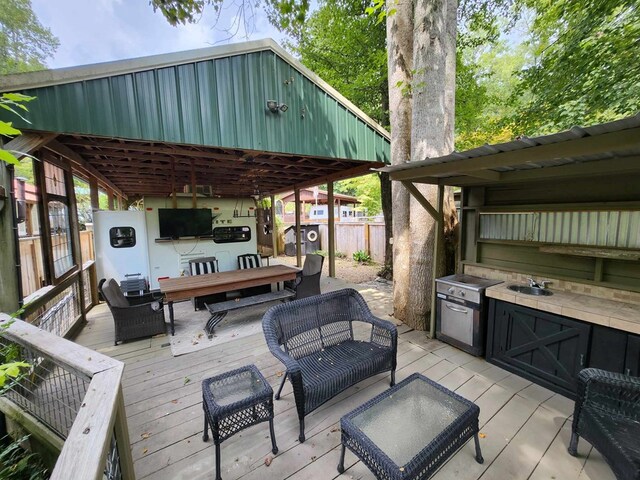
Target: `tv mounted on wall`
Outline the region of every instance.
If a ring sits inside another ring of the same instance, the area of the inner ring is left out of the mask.
[[[159,229],[160,237],[176,239],[183,237],[194,237],[212,235],[212,217],[211,210],[207,208],[200,208],[198,209],[158,209],[159,221]]]

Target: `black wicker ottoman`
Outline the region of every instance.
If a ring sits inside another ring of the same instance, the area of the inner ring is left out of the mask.
[[[248,427],[269,420],[273,454],[278,453],[273,426],[273,391],[271,387],[254,365],[249,365],[202,381],[203,396],[204,424],[203,440],[208,441],[208,429],[211,428],[213,439],[216,449],[216,480],[221,480],[220,467],[220,443],[238,432]]]
[[[479,407],[442,386],[415,372],[406,379],[341,418],[342,448],[338,471],[344,473],[345,446],[349,448],[374,474],[379,479],[427,479],[473,436],[475,440],[476,462],[483,463],[478,437],[478,425]]]

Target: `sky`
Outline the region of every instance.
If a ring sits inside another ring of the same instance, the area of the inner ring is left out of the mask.
[[[59,68],[215,46],[244,41],[271,38],[281,44],[286,37],[270,25],[261,8],[254,9],[252,18],[238,22],[238,0],[234,3],[226,1],[218,23],[214,28],[215,13],[211,7],[207,8],[198,23],[172,28],[159,11],[155,13],[147,0],[32,0],[32,7],[41,24],[49,28],[61,43],[55,55],[46,62],[49,68]]]

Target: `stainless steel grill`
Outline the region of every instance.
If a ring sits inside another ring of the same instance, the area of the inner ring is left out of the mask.
[[[464,274],[456,274],[436,279],[437,305],[436,337],[471,354],[480,356],[484,354],[486,334],[486,313],[484,291],[487,287],[503,282]]]

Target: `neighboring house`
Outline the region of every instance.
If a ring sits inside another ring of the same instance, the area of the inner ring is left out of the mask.
[[[324,223],[328,221],[329,214],[328,197],[328,192],[314,188],[300,190],[301,217],[301,221]],[[334,193],[334,214],[337,221],[352,221],[365,215],[364,211],[357,209],[360,203],[356,197],[342,194]],[[295,196],[294,192],[284,193],[277,201],[277,213],[284,223],[295,223]]]

